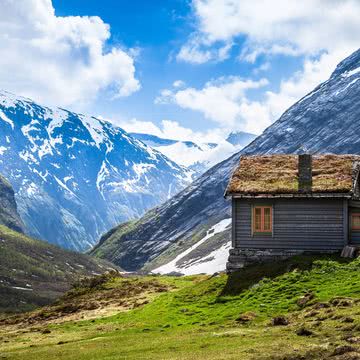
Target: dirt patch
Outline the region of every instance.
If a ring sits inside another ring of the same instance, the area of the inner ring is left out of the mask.
[[[313,332],[310,330],[304,327],[299,328],[296,332],[296,334],[299,336],[309,336],[313,335]]]
[[[253,312],[248,312],[241,314],[236,320],[236,322],[241,323],[246,323],[251,321],[255,319],[256,318],[256,314]]]
[[[285,326],[289,324],[289,320],[284,316],[276,316],[278,317],[274,317],[271,321],[271,325],[276,326]]]
[[[351,352],[355,352],[358,350],[354,347],[349,345],[344,345],[336,347],[332,355],[334,356],[338,355],[342,355]]]
[[[310,301],[314,299],[315,295],[311,292],[305,294],[297,300],[297,305],[302,308],[306,306],[310,303]]]

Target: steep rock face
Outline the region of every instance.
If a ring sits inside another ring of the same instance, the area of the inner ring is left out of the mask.
[[[210,169],[183,191],[162,205],[154,209],[126,230],[120,229],[112,233],[110,237],[94,250],[94,254],[108,258],[127,269],[138,269],[146,265],[147,269],[155,268],[170,260],[207,234],[206,230],[220,221],[230,216],[230,201],[223,198],[224,191],[232,171],[237,164],[241,154],[296,153],[304,150],[314,153],[349,153],[360,154],[360,50],[339,64],[330,79],[320,85],[285,112],[279,119],[242,151]],[[110,255],[105,249],[111,245],[116,251]],[[204,253],[203,258],[209,254]]]
[[[108,122],[62,109],[43,107],[27,99],[15,96],[6,92],[0,92],[0,172],[6,176],[14,187],[20,215],[29,234],[70,249],[84,250],[92,246],[103,233],[120,222],[140,216],[147,210],[171,197],[188,184],[191,178],[189,171],[173,162],[160,153]]]
[[[4,177],[0,175],[0,224],[4,225],[13,230],[20,232],[24,232],[24,225],[18,214],[14,191],[10,184]]]

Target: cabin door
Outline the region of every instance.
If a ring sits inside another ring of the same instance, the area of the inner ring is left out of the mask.
[[[353,245],[357,245],[360,246],[360,207],[349,207],[349,243]]]

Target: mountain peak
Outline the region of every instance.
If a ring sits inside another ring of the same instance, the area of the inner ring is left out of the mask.
[[[226,140],[226,141],[235,146],[239,146],[242,147],[246,146],[253,140],[257,137],[257,135],[243,131],[232,131],[228,136]]]
[[[353,53],[338,64],[331,76],[331,78],[351,72],[352,72],[358,69],[360,73],[360,49],[359,49]]]

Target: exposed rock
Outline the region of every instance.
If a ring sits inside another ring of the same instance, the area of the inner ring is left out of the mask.
[[[271,324],[274,326],[285,326],[289,324],[289,320],[284,316],[280,316],[282,315],[274,317],[271,321]]]
[[[349,337],[345,339],[347,340],[346,341],[353,344],[359,344],[360,342],[360,337]]]
[[[297,305],[300,307],[305,307],[313,298],[314,300],[314,294],[310,292],[306,294],[297,300]]]
[[[252,312],[247,312],[242,314],[235,320],[238,322],[242,323],[246,323],[251,321],[255,319],[256,317],[256,313]]]
[[[310,330],[304,327],[302,327],[296,331],[296,334],[299,336],[309,336],[313,335],[313,332]]]
[[[24,232],[24,225],[17,212],[17,207],[14,192],[10,184],[4,177],[0,175],[0,224],[4,225],[16,231],[20,232]]]
[[[357,349],[355,347],[348,345],[344,345],[336,347],[333,353],[333,356],[342,355],[346,353],[353,352],[355,352]]]

